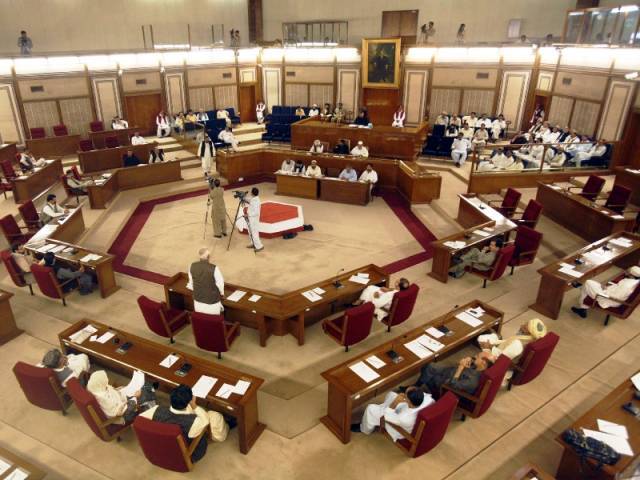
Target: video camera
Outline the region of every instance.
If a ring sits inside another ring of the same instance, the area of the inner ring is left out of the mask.
[[[246,201],[245,200],[246,195],[250,192],[246,191],[233,191],[233,195],[235,199],[239,199],[242,202]]]

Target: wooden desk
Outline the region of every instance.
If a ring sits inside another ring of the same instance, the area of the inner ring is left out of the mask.
[[[219,379],[205,399],[198,399],[198,403],[207,408],[211,408],[236,418],[238,422],[239,443],[240,451],[246,455],[266,427],[259,422],[258,413],[257,392],[264,380],[201,358],[177,351],[174,346],[160,344],[92,320],[83,319],[58,334],[62,351],[75,351],[87,354],[92,362],[129,376],[136,370],[144,372],[147,376],[160,383],[164,389],[171,390],[180,384],[185,384],[192,387],[203,374]],[[117,334],[114,339],[104,344],[86,340],[81,344],[74,343],[67,337],[83,328],[89,323],[98,329],[98,336],[109,330]],[[238,380],[245,380],[251,383],[246,393],[242,396],[235,393],[225,400],[215,395],[223,383],[236,384]],[[170,368],[162,368],[159,364],[168,354],[178,354],[181,358]],[[193,366],[186,376],[180,377],[174,373],[185,363],[189,363]],[[125,342],[130,342],[133,346],[124,354],[120,354],[115,351]]]
[[[74,242],[84,233],[85,227],[81,204],[79,207],[71,206],[69,215],[63,220],[54,219],[48,225],[57,225],[56,230],[48,238],[52,240],[58,240],[62,242]]]
[[[304,176],[302,175],[294,175],[278,173],[276,171],[276,194],[290,196],[305,198],[316,199],[318,198],[318,179]]]
[[[0,289],[0,345],[4,344],[23,333],[23,331],[16,326],[15,320],[10,303],[10,298],[14,295],[11,293]]]
[[[506,226],[512,229],[516,228],[515,223],[510,220],[474,194],[459,194],[459,204],[458,215],[456,219],[464,228],[476,227],[489,221],[494,221],[497,226]]]
[[[96,132],[89,132],[88,135],[93,144],[95,149],[103,149],[106,147],[105,142],[107,137],[117,136],[120,146],[128,146],[132,144],[130,138],[140,129],[137,127],[117,130],[108,130]]]
[[[147,144],[112,148],[108,149],[94,150],[83,152],[78,152],[79,162],[83,173],[90,173],[114,169],[124,167],[123,160],[123,156],[131,149],[143,165],[148,163],[150,151],[154,149],[157,144],[155,142]]]
[[[538,270],[541,276],[536,302],[528,307],[552,319],[557,319],[561,308],[565,291],[570,290],[572,282],[577,281],[583,284],[587,280],[607,270],[612,264],[622,268],[627,268],[638,263],[640,259],[640,235],[633,234],[628,232],[618,232],[588,245],[573,253]],[[604,245],[610,248],[608,252],[610,256],[609,260],[598,265],[594,264],[583,258],[583,255],[591,251],[598,249]],[[582,277],[576,278],[558,271],[562,263],[575,265],[575,270],[582,273]],[[632,239],[632,246],[627,248],[619,247],[610,243],[610,239],[623,238]],[[580,265],[575,264],[575,259],[581,259],[585,262]]]
[[[181,173],[180,162],[176,161],[168,161],[164,162],[143,165],[138,167],[122,167],[111,172],[111,176],[103,183],[99,185],[95,184],[87,187],[88,198],[92,209],[101,209],[106,208],[107,204],[121,191],[182,180]]]
[[[396,128],[383,125],[377,125],[372,128],[362,128],[350,127],[345,124],[338,124],[330,122],[323,122],[314,118],[309,118],[291,124],[291,146],[295,149],[308,150],[316,138],[329,143],[331,149],[342,139],[349,139],[352,149],[360,139],[368,149],[371,156],[411,160],[416,158],[421,150],[427,135],[428,125],[425,121],[417,127]]]
[[[17,164],[16,157],[17,151],[17,147],[15,143],[9,143],[5,144],[0,144],[0,161],[9,160],[13,164]]]
[[[11,464],[10,468],[0,475],[0,479],[5,479],[18,470],[27,475],[24,476],[25,480],[40,480],[44,478],[46,474],[46,472],[24,458],[4,448],[0,447],[0,459],[5,462]]]
[[[75,267],[82,266],[95,273],[100,292],[102,298],[106,298],[120,289],[116,282],[113,266],[114,256],[104,252],[93,250],[89,250],[81,246],[58,240],[49,237],[42,245],[27,244],[25,247],[30,254],[36,258],[40,258],[44,255],[37,250],[44,245],[62,245],[74,251],[72,252],[66,252],[62,251],[54,254],[56,258],[59,262],[71,265]],[[100,260],[85,261],[81,260],[88,254],[96,254],[101,256]]]
[[[239,321],[242,325],[257,329],[260,335],[260,345],[264,347],[270,335],[282,336],[290,334],[297,338],[299,345],[303,345],[305,326],[310,325],[336,312],[344,309],[343,305],[356,299],[367,285],[347,281],[351,276],[359,272],[370,274],[369,285],[388,285],[389,276],[375,265],[368,265],[358,269],[346,272],[338,277],[343,286],[337,289],[333,286],[335,277],[280,295],[226,283],[223,302],[226,319]],[[193,298],[192,291],[186,288],[189,276],[182,271],[170,278],[164,286],[166,303],[175,308],[193,311]],[[301,294],[316,287],[326,290],[321,301],[311,302]],[[247,292],[238,303],[229,301],[227,297],[237,289]],[[249,302],[249,298],[256,293],[262,297],[258,302]]]
[[[449,277],[448,273],[451,266],[451,261],[454,256],[459,254],[463,251],[468,250],[474,247],[480,248],[494,239],[501,236],[508,236],[511,231],[515,228],[515,224],[504,223],[500,225],[496,226],[494,221],[490,221],[456,233],[438,240],[431,243],[434,253],[432,264],[432,269],[428,275],[446,284]],[[454,249],[444,244],[451,241],[463,241],[467,244],[462,248],[458,249]],[[474,233],[476,231],[483,231],[489,235],[485,236]],[[484,229],[491,229],[491,231],[483,230]]]
[[[63,173],[61,160],[56,159],[54,160],[49,160],[48,164],[33,173],[17,177],[14,181],[13,195],[16,203],[24,203],[35,198],[50,187],[59,181]]]
[[[430,203],[432,199],[436,199],[440,197],[442,179],[440,175],[428,170],[414,162],[401,161],[398,163],[397,180],[397,189],[405,198],[409,203],[414,204]]]
[[[350,204],[365,205],[370,201],[370,184],[358,181],[351,182],[331,177],[324,177],[319,180],[320,196],[321,200]]]
[[[389,341],[388,341],[321,374],[328,381],[328,408],[327,415],[321,418],[321,422],[345,444],[350,441],[351,434],[350,430],[352,411],[359,406],[417,374],[424,365],[447,357],[450,353],[471,342],[479,335],[493,328],[500,332],[504,313],[478,300],[474,300]],[[448,337],[441,337],[438,341],[446,345],[443,349],[429,357],[420,359],[404,345],[420,336],[429,326],[437,327],[445,324],[454,334]],[[374,354],[387,364],[382,368],[375,370],[380,376],[368,384],[348,367],[363,360]],[[454,316],[460,312],[480,305],[486,312],[481,318],[484,324],[474,329]],[[404,359],[398,363],[392,363],[386,352],[393,350]]]
[[[554,187],[550,185],[539,182],[536,198],[543,206],[543,214],[574,233],[589,241],[594,241],[607,235],[626,230],[631,231],[635,222],[635,218],[613,218],[619,215],[615,212],[589,201],[580,195],[569,192],[558,186]]]
[[[530,480],[534,479],[543,480],[555,480],[555,478],[537,466],[532,464],[528,464],[521,468],[512,476],[510,480]]]
[[[637,173],[640,169],[630,169],[627,167],[616,167],[615,172],[616,176],[615,181],[615,185],[621,185],[629,188],[632,192],[630,202],[636,205],[640,205],[640,173]]]
[[[627,379],[577,420],[569,427],[578,430],[582,428],[598,431],[597,419],[604,420],[626,426],[629,436],[629,442],[634,453],[633,457],[622,455],[615,465],[603,465],[599,471],[595,471],[596,464],[591,460],[586,460],[586,465],[581,468],[581,460],[576,456],[575,452],[562,438],[562,434],[558,435],[555,440],[564,448],[563,454],[556,475],[557,480],[581,480],[587,478],[597,480],[611,480],[621,478],[630,478],[631,471],[625,471],[640,457],[640,421],[632,415],[621,408],[625,404],[632,401],[634,393],[635,389],[630,379]],[[634,405],[640,405],[640,401],[633,400]]]
[[[68,135],[64,136],[57,136],[26,140],[26,148],[31,151],[35,158],[48,158],[62,156],[73,155],[77,152],[79,147],[80,135]]]

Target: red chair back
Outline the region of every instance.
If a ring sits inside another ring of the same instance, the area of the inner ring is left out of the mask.
[[[0,252],[0,257],[6,268],[14,284],[19,287],[23,287],[27,285],[22,274],[11,253],[12,252],[8,250],[4,250]]]
[[[172,317],[171,311],[169,310],[164,302],[157,302],[143,295],[139,297],[137,301],[141,311],[149,329],[156,334],[166,338],[171,338],[172,332],[169,331],[163,320],[161,312],[163,312],[166,320],[170,320]],[[184,325],[183,322],[180,326]]]
[[[498,211],[509,218],[513,214],[517,207],[521,197],[521,193],[513,188],[509,187],[507,191],[500,207],[498,207]]]
[[[590,175],[580,194],[580,195],[589,200],[594,201],[600,193],[605,183],[605,179],[594,175]]]
[[[83,139],[79,141],[79,149],[84,152],[93,150],[94,148],[93,143],[91,140],[87,139]]]
[[[351,346],[365,339],[370,333],[375,308],[372,302],[367,302],[363,304],[349,309],[345,313],[346,332],[344,338],[346,346]]]
[[[66,175],[61,175],[60,177],[60,181],[62,184],[64,189],[67,196],[68,197],[73,197],[77,195],[73,192],[73,189],[69,186]]]
[[[394,295],[391,306],[389,316],[386,318],[384,323],[390,326],[401,324],[409,318],[415,305],[419,291],[419,287],[415,284],[411,284],[406,290],[396,292]]]
[[[30,128],[30,131],[31,139],[37,139],[44,138],[46,137],[46,133],[44,128],[40,127],[36,127],[34,128]]]
[[[509,265],[514,266],[518,266],[533,263],[543,236],[543,234],[527,226],[519,225],[516,230],[516,235],[514,245],[514,252],[509,262]],[[532,253],[525,254],[525,252],[534,252]]]
[[[89,123],[90,128],[90,132],[97,132],[104,131],[104,125],[102,121],[93,121]]]
[[[77,180],[81,180],[82,177],[76,165],[75,165],[71,167],[71,169],[73,173],[74,178]]]
[[[180,428],[177,424],[162,423],[138,416],[133,423],[133,429],[145,456],[151,463],[164,469],[180,472],[189,472],[190,466],[184,454],[183,447],[186,446]],[[182,442],[182,448],[180,442]]]
[[[228,351],[228,346],[226,340],[226,333],[223,315],[213,315],[196,312],[191,313],[191,321],[196,344],[198,347],[208,351],[217,352],[224,352]]]
[[[515,245],[508,245],[502,248],[501,248],[498,254],[489,276],[487,278],[492,281],[499,279],[504,273],[506,268],[514,255],[515,249]]]
[[[27,200],[26,202],[18,206],[18,209],[24,221],[28,226],[33,225],[37,225],[41,222],[37,211],[34,205],[32,200]]]
[[[481,405],[476,413],[476,417],[483,415],[489,408],[493,402],[502,384],[505,375],[511,364],[511,360],[506,355],[501,355],[492,366],[483,371],[476,391],[476,395],[480,395],[489,379],[491,383]]]
[[[24,235],[18,225],[14,217],[11,214],[3,216],[5,217],[0,218],[0,228],[5,236],[8,244],[12,245],[15,243],[23,243],[27,240],[28,236]]]
[[[421,434],[417,441],[417,445],[413,455],[414,459],[428,452],[440,443],[446,433],[452,417],[458,404],[458,399],[456,395],[451,392],[447,392],[436,402],[420,410],[412,434],[415,437],[421,430]],[[409,443],[403,439],[398,441],[405,446]]]
[[[70,378],[67,383],[67,391],[87,424],[96,435],[99,438],[104,441],[108,441],[110,439],[104,438],[103,433],[89,409],[91,407],[94,414],[100,422],[105,422],[107,419],[93,394],[84,388],[80,383],[77,378]],[[111,425],[105,428],[108,433],[114,432],[120,429],[122,426]]]
[[[3,174],[8,181],[15,179],[17,175],[16,174],[12,164],[10,160],[5,160],[1,162],[0,161],[0,165],[2,169]]]
[[[54,389],[55,384],[61,392],[62,390],[54,371],[48,368],[39,367],[18,361],[12,369],[20,386],[28,401],[34,405],[44,409],[64,411],[65,407]]]
[[[59,286],[55,277],[54,271],[51,267],[35,264],[31,265],[31,271],[37,284],[43,295],[55,299],[59,299],[63,297],[60,294]]]
[[[109,136],[105,138],[105,147],[108,148],[115,148],[119,146],[119,141],[117,137],[115,136]]]
[[[543,208],[542,204],[535,200],[536,199],[531,199],[528,203],[522,215],[522,219],[526,224],[532,228],[536,226]]]
[[[630,189],[621,185],[614,185],[605,203],[605,207],[617,212],[621,214],[627,206],[629,202],[632,192]]]
[[[61,125],[56,125],[53,127],[53,131],[55,136],[66,136],[68,135],[68,131],[67,127],[63,124],[59,124]]]
[[[526,345],[520,359],[520,365],[524,367],[524,371],[515,373],[511,381],[512,385],[523,385],[533,380],[542,372],[555,348],[559,340],[559,336],[553,332],[549,332],[543,337]]]

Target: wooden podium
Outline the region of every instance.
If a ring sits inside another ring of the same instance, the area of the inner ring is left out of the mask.
[[[10,303],[10,298],[14,295],[11,293],[0,289],[0,345],[4,344],[23,333],[23,331],[16,326],[14,317]]]

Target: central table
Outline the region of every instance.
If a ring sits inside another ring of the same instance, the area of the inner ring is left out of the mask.
[[[276,194],[280,195],[290,196],[313,199],[318,199],[318,179],[301,175],[284,174],[276,172]]]
[[[331,177],[314,178],[295,174],[285,174],[276,172],[276,194],[283,195],[322,200],[349,204],[366,205],[370,199],[370,184],[358,181],[351,182]]]

